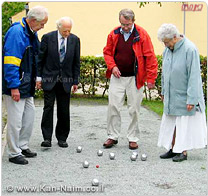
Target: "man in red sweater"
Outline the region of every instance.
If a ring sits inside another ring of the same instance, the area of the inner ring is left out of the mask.
[[[157,77],[157,61],[151,40],[146,31],[141,27],[135,24],[135,16],[133,11],[129,9],[124,9],[120,11],[119,16],[120,26],[115,28],[108,36],[107,43],[103,51],[105,60],[107,67],[106,77],[110,78],[109,95],[109,100],[107,120],[107,128],[108,138],[103,145],[104,147],[109,148],[118,143],[121,126],[121,119],[120,112],[125,100],[125,94],[127,97],[127,103],[131,120],[128,129],[127,138],[129,142],[129,149],[137,149],[138,147],[137,141],[138,141],[139,132],[138,121],[140,108],[143,96],[143,86],[146,81],[149,89],[153,89],[155,86],[155,80]]]

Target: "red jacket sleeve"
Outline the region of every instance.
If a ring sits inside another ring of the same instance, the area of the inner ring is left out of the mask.
[[[107,65],[108,70],[110,70],[111,71],[116,65],[114,58],[114,50],[113,52],[115,45],[114,47],[115,42],[114,44],[112,37],[112,33],[111,32],[108,36],[107,41],[107,43],[103,50],[104,58],[105,61]]]
[[[155,55],[154,50],[150,37],[147,33],[145,33],[143,39],[142,46],[142,50],[145,60],[145,64],[147,75],[147,81],[148,83],[152,83],[154,84],[157,77],[157,73],[158,67],[157,59]]]

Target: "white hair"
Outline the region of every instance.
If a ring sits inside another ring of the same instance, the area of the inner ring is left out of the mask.
[[[37,21],[41,21],[45,19],[45,17],[48,17],[48,12],[47,8],[40,6],[36,6],[32,8],[31,8],[28,13],[27,16],[28,19],[36,19]]]
[[[57,28],[60,28],[62,26],[63,22],[67,22],[71,24],[72,27],[73,23],[73,20],[69,17],[64,17],[60,18],[60,19],[56,21]]]
[[[164,39],[171,39],[175,37],[178,38],[180,37],[180,34],[178,30],[175,25],[171,24],[162,24],[160,28],[159,27],[158,32],[157,34],[158,38],[160,41],[164,41]]]

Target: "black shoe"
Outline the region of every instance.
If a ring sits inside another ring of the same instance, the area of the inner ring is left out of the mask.
[[[22,150],[22,154],[26,157],[31,158],[37,156],[37,153],[35,152],[31,152],[31,150],[29,148],[25,150]]]
[[[187,160],[187,155],[184,155],[183,153],[179,153],[175,156],[174,156],[172,160],[175,162],[180,162],[186,160]]]
[[[20,164],[23,165],[28,164],[28,161],[21,155],[11,158],[9,158],[9,161],[16,164]]]
[[[41,143],[41,147],[51,147],[52,145],[51,146],[51,141],[49,140],[45,140]]]
[[[160,156],[161,159],[166,159],[171,158],[177,155],[177,153],[173,153],[171,148],[169,151],[161,155]]]
[[[58,143],[59,146],[63,148],[67,148],[68,146],[67,142],[65,141],[59,140]]]

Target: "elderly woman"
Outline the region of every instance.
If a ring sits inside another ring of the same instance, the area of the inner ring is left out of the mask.
[[[207,145],[207,132],[205,112],[205,106],[203,94],[202,83],[200,72],[200,61],[199,54],[195,45],[183,35],[180,35],[176,27],[172,24],[163,24],[158,31],[158,39],[163,42],[166,48],[163,53],[162,76],[162,99],[164,104],[164,108],[158,142],[158,147],[162,146],[169,151],[164,154],[160,155],[160,158],[165,159],[172,158],[173,161],[178,162],[185,160],[187,160],[187,150],[203,148]]]

